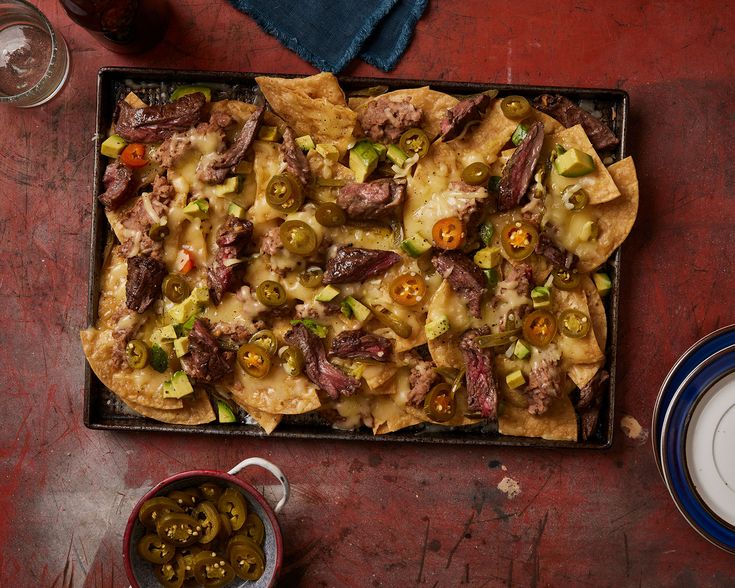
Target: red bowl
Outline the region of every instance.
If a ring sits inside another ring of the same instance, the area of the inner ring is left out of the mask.
[[[265,571],[258,581],[246,581],[236,577],[227,588],[263,588],[275,586],[282,565],[283,549],[282,535],[276,515],[287,501],[289,493],[288,481],[279,469],[271,463],[259,458],[251,458],[244,461],[228,473],[220,471],[206,470],[192,470],[179,473],[162,480],[140,499],[130,514],[124,535],[123,546],[123,560],[126,572],[132,588],[160,588],[160,584],[156,579],[153,573],[154,566],[140,557],[135,546],[146,531],[137,516],[143,503],[152,498],[166,494],[173,490],[196,486],[206,482],[214,482],[225,487],[231,487],[242,493],[248,504],[248,508],[260,516],[265,528],[265,536],[263,548],[265,559]],[[271,471],[279,480],[283,486],[284,496],[274,509],[253,486],[233,475],[248,465],[259,465]]]

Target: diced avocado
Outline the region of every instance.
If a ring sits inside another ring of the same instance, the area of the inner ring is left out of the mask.
[[[151,343],[160,344],[165,341],[171,341],[177,338],[177,334],[173,325],[165,325],[165,326],[155,329],[152,331],[150,338]]]
[[[338,161],[339,157],[339,150],[335,145],[327,143],[320,143],[315,146],[316,150],[323,158],[334,161]]]
[[[491,247],[486,247],[477,251],[473,258],[476,265],[484,269],[489,269],[498,266],[501,260],[501,255],[500,248],[496,246]]]
[[[302,151],[307,152],[316,148],[315,143],[310,135],[304,135],[295,139],[296,144]]]
[[[487,280],[488,288],[495,288],[499,281],[499,276],[496,268],[491,268],[483,270]]]
[[[237,175],[228,178],[221,184],[216,185],[214,188],[216,195],[221,196],[233,193],[239,193],[242,189],[244,182],[243,176]]]
[[[188,203],[183,209],[183,211],[187,216],[203,219],[208,217],[209,207],[209,202],[203,199],[199,199]]]
[[[349,161],[349,167],[355,174],[355,181],[359,183],[364,182],[367,178],[376,168],[378,163],[379,157],[377,152],[370,141],[360,141],[350,150]]]
[[[234,170],[236,174],[241,174],[246,175],[252,173],[253,169],[253,161],[243,160],[236,165]]]
[[[479,234],[482,241],[487,247],[491,244],[494,233],[494,226],[490,223],[482,223],[479,228]]]
[[[612,288],[612,282],[610,278],[606,273],[600,272],[593,274],[593,279],[598,292],[602,296],[607,295]]]
[[[529,129],[528,125],[523,123],[519,123],[512,135],[511,140],[513,144],[517,146],[521,144],[525,138],[528,133]]]
[[[177,330],[177,334],[181,337],[185,336],[189,334],[193,328],[195,322],[199,315],[200,314],[196,313],[192,315],[184,322],[176,325]]]
[[[273,126],[262,125],[259,129],[258,134],[258,139],[266,141],[274,142],[280,140],[281,136],[277,127]]]
[[[522,372],[520,370],[516,370],[506,375],[506,383],[510,389],[514,389],[524,385],[526,382]]]
[[[351,296],[347,296],[343,302],[349,307],[352,312],[353,317],[358,321],[363,322],[367,320],[371,314],[371,310],[355,298]]]
[[[579,177],[585,175],[594,171],[595,167],[594,161],[590,155],[576,148],[571,148],[558,156],[554,162],[555,169],[559,175],[566,177]]]
[[[377,143],[373,142],[372,145],[373,149],[378,153],[379,160],[382,161],[386,158],[387,150],[388,148],[384,145],[380,143]]]
[[[172,307],[168,312],[175,323],[183,323],[189,319],[191,320],[192,316],[198,314],[201,306],[209,301],[209,296],[208,289],[202,286],[198,286],[193,289],[191,293],[186,299]]]
[[[211,88],[199,85],[193,85],[191,86],[179,86],[171,93],[171,101],[175,101],[187,95],[197,93],[201,93],[204,95],[207,102],[211,102]]]
[[[514,355],[519,359],[523,359],[527,358],[530,354],[532,350],[520,339],[516,341],[514,351]]]
[[[189,339],[187,335],[182,337],[178,338],[174,341],[174,350],[177,357],[181,357],[187,353],[189,345]]]
[[[241,206],[233,202],[231,202],[228,207],[227,214],[235,217],[239,219],[244,219],[246,213],[245,209]]]
[[[223,423],[233,423],[237,422],[236,416],[229,405],[225,402],[221,400],[217,399],[217,414],[218,422]]]
[[[429,321],[425,324],[425,333],[428,340],[433,340],[445,333],[450,329],[450,323],[446,315],[439,315],[436,319]]]
[[[116,134],[113,134],[102,143],[100,150],[102,155],[112,158],[118,158],[128,143],[123,138]]]
[[[340,291],[332,285],[327,285],[315,296],[315,300],[321,302],[328,302],[332,300],[339,295]]]
[[[386,154],[386,158],[399,167],[403,167],[408,157],[407,155],[398,145],[392,144],[388,146]]]
[[[185,372],[180,370],[173,374],[171,379],[164,382],[163,389],[163,396],[167,398],[181,398],[193,393],[193,388]]]
[[[418,257],[424,253],[431,249],[431,243],[419,234],[417,234],[405,240],[401,244],[401,249],[412,257]]]
[[[549,288],[544,286],[533,287],[533,289],[531,292],[531,297],[534,309],[550,307],[551,303],[551,296]]]
[[[207,287],[203,286],[197,286],[191,291],[190,297],[200,303],[209,303],[209,291]]]

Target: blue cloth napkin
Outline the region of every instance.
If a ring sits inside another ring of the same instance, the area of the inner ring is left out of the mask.
[[[249,15],[268,33],[274,36],[284,45],[321,70],[338,73],[359,54],[367,62],[385,71],[389,71],[395,67],[410,41],[414,27],[426,8],[427,0],[228,0],[237,9]]]

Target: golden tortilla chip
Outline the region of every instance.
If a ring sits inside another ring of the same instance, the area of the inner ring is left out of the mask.
[[[162,390],[166,376],[154,370],[150,366],[135,370],[114,368],[112,359],[115,342],[110,330],[101,330],[91,327],[80,332],[83,350],[92,369],[102,383],[121,398],[137,405],[163,410],[181,409],[183,405],[182,399],[164,398]]]
[[[550,153],[556,144],[560,144],[566,149],[576,148],[591,156],[595,164],[595,168],[593,172],[577,178],[563,178],[555,173],[551,174],[552,191],[558,196],[565,185],[578,184],[584,188],[589,197],[589,204],[595,205],[610,201],[619,197],[621,193],[613,179],[594,149],[581,125],[577,125],[565,129],[553,135],[547,136],[544,142],[544,153]]]
[[[591,211],[597,219],[599,230],[599,235],[588,250],[579,248],[577,252],[580,258],[577,268],[581,272],[589,272],[601,265],[624,241],[632,229],[637,215],[639,199],[637,174],[631,156],[622,160],[611,165],[608,169],[610,174],[620,191],[621,196],[613,201],[591,207]]]
[[[390,433],[409,426],[419,424],[421,421],[411,414],[407,412],[405,407],[397,405],[393,396],[385,396],[381,395],[373,397],[373,401],[371,405],[371,410],[373,418],[372,430],[375,435]]]
[[[581,278],[581,285],[586,297],[593,330],[600,349],[604,351],[606,347],[607,339],[607,319],[604,304],[592,279],[585,275]],[[581,388],[591,380],[605,362],[601,360],[593,363],[572,365],[568,368],[568,372],[571,379],[577,387]]]
[[[231,116],[237,123],[242,124],[256,111],[257,107],[253,104],[236,100],[222,100],[210,103],[212,113],[219,112],[223,112]]]
[[[470,127],[463,137],[449,141],[446,145],[452,145],[457,151],[457,156],[464,161],[466,165],[474,161],[483,161],[489,165],[497,159],[501,150],[510,140],[519,122],[510,120],[502,113],[501,100],[495,99],[487,110],[479,123]]]
[[[361,376],[367,384],[372,394],[393,394],[395,391],[395,383],[393,379],[399,369],[395,364],[390,363],[386,364],[366,364]]]
[[[371,102],[381,99],[386,99],[398,102],[409,100],[413,106],[422,110],[422,118],[419,126],[432,140],[440,134],[440,123],[450,108],[457,104],[458,100],[447,94],[432,90],[427,86],[419,88],[392,91],[363,101],[358,101],[354,98],[350,98],[350,105],[354,109],[360,119]]]
[[[322,73],[311,77],[290,79],[270,77],[257,77],[256,81],[272,109],[293,128],[297,136],[310,135],[315,143],[333,143],[343,154],[353,139],[357,116],[346,104],[345,96],[333,74]]]
[[[270,434],[275,429],[282,419],[282,415],[278,414],[272,414],[258,409],[248,405],[239,403],[248,413],[264,430],[266,434]]]
[[[498,422],[499,432],[503,435],[530,437],[538,437],[549,440],[577,441],[577,417],[573,406],[567,394],[562,394],[552,402],[547,412],[540,416],[531,415],[528,410],[509,403],[504,403],[499,413]]]
[[[540,122],[544,125],[544,134],[549,135],[558,133],[564,130],[565,128],[562,124],[552,117],[534,108],[530,118]]]
[[[234,399],[238,404],[273,414],[301,414],[320,408],[321,404],[315,387],[305,376],[293,377],[289,376],[280,368],[273,369],[265,378],[255,378],[244,372],[240,365],[236,362],[234,382],[228,387]]]
[[[183,408],[172,410],[162,410],[139,404],[129,400],[122,399],[131,409],[146,417],[167,423],[181,425],[196,425],[205,424],[213,421],[216,417],[208,396],[202,389],[195,389],[194,393],[189,397],[182,398]]]
[[[594,328],[590,328],[588,333],[584,337],[574,338],[563,335],[559,326],[554,340],[562,353],[562,360],[566,364],[593,363],[604,359],[604,354],[599,345],[595,336]],[[585,293],[580,290],[574,290],[566,291],[555,288],[553,296],[553,302],[557,315],[568,309],[575,309],[590,317]]]

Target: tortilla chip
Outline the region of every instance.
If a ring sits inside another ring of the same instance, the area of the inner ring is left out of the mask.
[[[574,182],[582,186],[589,196],[589,204],[595,205],[610,201],[619,197],[621,193],[611,175],[598,156],[581,125],[575,126],[565,129],[553,135],[547,136],[544,142],[544,152],[549,154],[556,144],[560,144],[566,149],[576,148],[591,156],[595,165],[594,171],[578,178],[573,178]]]
[[[359,119],[365,111],[370,103],[379,99],[388,99],[394,101],[410,100],[413,106],[422,110],[422,118],[419,126],[432,140],[440,134],[440,123],[446,114],[447,110],[457,104],[458,100],[447,94],[432,90],[427,85],[426,87],[392,91],[358,103],[355,98],[350,98],[350,105],[354,107]]]
[[[139,370],[119,369],[115,368],[112,361],[112,351],[115,343],[111,330],[101,330],[91,327],[80,332],[83,350],[92,369],[102,383],[126,402],[130,401],[137,405],[163,410],[171,410],[183,408],[183,402],[179,399],[163,397],[162,386],[167,377],[148,366]]]
[[[216,417],[208,396],[205,391],[199,389],[195,389],[194,393],[189,397],[182,398],[183,406],[181,409],[171,410],[162,410],[139,404],[132,401],[123,399],[124,402],[133,410],[148,418],[167,423],[181,425],[196,425],[205,424],[213,421]]]
[[[581,286],[586,296],[589,313],[595,337],[601,350],[605,351],[607,340],[607,319],[604,304],[592,279],[585,275],[581,278]],[[591,380],[605,362],[601,360],[587,364],[579,364],[573,365],[568,368],[568,374],[577,387],[581,388]]]
[[[531,415],[526,409],[507,403],[503,404],[498,417],[498,425],[500,434],[507,435],[529,437],[538,437],[549,440],[577,441],[577,417],[573,406],[567,394],[562,394],[551,403],[547,412],[540,416]]]
[[[301,414],[320,408],[321,404],[315,387],[305,376],[293,377],[289,376],[281,369],[273,369],[265,378],[254,378],[245,373],[240,365],[236,363],[234,382],[228,387],[234,399],[238,404],[273,414]]]
[[[562,354],[562,360],[566,364],[593,363],[604,359],[604,354],[599,345],[595,336],[594,328],[590,328],[588,333],[583,337],[577,338],[567,337],[558,329],[554,339]],[[554,295],[554,305],[557,315],[567,309],[575,309],[590,317],[585,293],[580,290],[574,290],[566,291],[555,288]]]
[[[211,103],[211,109],[212,113],[221,112],[228,114],[240,124],[242,124],[256,111],[257,107],[253,104],[237,100],[222,100]]]
[[[531,116],[533,120],[541,122],[544,126],[544,134],[549,135],[558,133],[564,130],[566,128],[562,124],[552,117],[534,108]]]
[[[439,423],[431,420],[426,414],[422,407],[405,406],[406,412],[422,422],[443,426],[466,426],[476,424],[483,421],[482,419],[472,418],[465,415],[468,411],[466,390],[462,388],[457,391],[455,398],[457,407],[455,415],[447,421]]]
[[[377,394],[393,394],[395,391],[395,382],[392,381],[398,370],[396,365],[391,363],[387,364],[366,364],[361,377],[365,380],[372,393]]]
[[[371,408],[373,419],[372,431],[376,435],[390,433],[406,427],[412,426],[422,422],[403,408],[395,403],[393,396],[374,396]]]
[[[335,77],[327,72],[310,77],[289,79],[272,77],[257,77],[256,81],[272,109],[293,128],[297,136],[310,135],[316,143],[333,143],[339,150],[343,154],[353,139],[357,117],[354,111],[347,107],[345,97]]]
[[[621,196],[613,201],[592,207],[592,212],[597,218],[599,229],[599,234],[594,246],[589,252],[585,249],[579,249],[580,260],[577,267],[580,272],[589,272],[600,266],[624,241],[632,229],[637,215],[639,199],[637,174],[631,156],[611,165],[608,169],[612,178],[620,190]]]
[[[466,164],[479,160],[489,164],[496,160],[501,150],[510,140],[518,125],[518,121],[509,120],[502,112],[501,105],[502,100],[495,99],[480,122],[468,129],[464,137],[451,140],[447,144],[453,146],[463,158]]]
[[[275,429],[282,419],[282,415],[278,414],[272,414],[255,408],[246,404],[237,403],[245,409],[248,413],[264,430],[266,434],[270,434]]]

